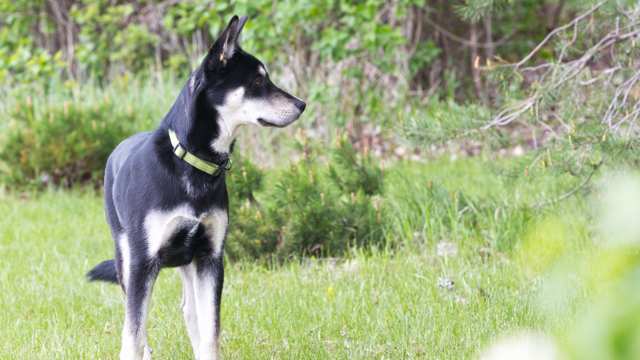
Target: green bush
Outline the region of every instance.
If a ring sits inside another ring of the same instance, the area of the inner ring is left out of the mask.
[[[248,201],[251,203],[255,203],[255,193],[262,189],[264,174],[261,170],[254,165],[251,161],[246,158],[242,157],[236,153],[233,157],[233,163],[232,170],[228,174],[228,183],[231,185],[229,190],[234,200],[243,201]]]
[[[230,200],[231,221],[233,225],[230,229],[229,239],[226,243],[226,252],[232,259],[243,258],[258,258],[264,254],[271,253],[275,250],[275,243],[271,238],[274,232],[272,223],[265,221],[260,207],[255,198],[255,194],[263,188],[264,173],[249,160],[240,156],[236,153],[234,157],[234,166],[227,176],[227,181]]]
[[[71,101],[58,102],[36,105],[29,97],[17,104],[9,114],[9,123],[1,142],[0,155],[0,175],[3,183],[11,185],[34,185],[51,184],[68,186],[77,182],[100,181],[106,159],[113,148],[124,138],[132,132],[133,113],[114,111],[114,103],[107,98],[97,103],[90,103]]]
[[[374,195],[382,192],[383,181],[382,170],[379,166],[374,166],[373,161],[378,161],[369,156],[360,156],[353,148],[351,144],[345,136],[337,138],[337,146],[334,150],[331,159],[331,163],[329,167],[329,173],[332,180],[343,193],[356,193],[360,191],[367,195]]]
[[[253,192],[261,187],[262,175],[246,160],[239,163],[243,165],[230,174],[229,183],[232,206],[230,235],[227,244],[227,254],[231,259],[248,258],[271,258],[281,260],[293,256],[333,256],[341,254],[353,247],[367,247],[383,245],[383,231],[384,217],[380,195],[382,190],[382,172],[368,156],[357,154],[344,138],[331,152],[331,165],[324,164],[313,150],[302,160],[275,174],[257,201],[253,197]]]
[[[30,84],[11,89],[0,89],[0,93],[5,100],[0,105],[0,161],[0,183],[10,187],[54,185],[68,186],[90,182],[99,183],[102,179],[103,169],[108,156],[118,143],[133,133],[153,129],[168,109],[179,88],[172,79],[157,81],[134,79],[122,76],[107,87],[97,87],[94,83],[80,84],[71,81],[64,83],[52,82],[47,88]]]

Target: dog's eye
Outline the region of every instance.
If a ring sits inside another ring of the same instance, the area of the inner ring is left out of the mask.
[[[262,86],[264,83],[264,78],[263,76],[259,76],[254,80],[254,84],[257,86]]]

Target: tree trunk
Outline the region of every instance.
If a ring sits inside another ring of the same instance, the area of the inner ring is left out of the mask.
[[[478,37],[477,26],[474,22],[470,24],[469,33],[470,33],[469,38],[470,58],[471,72],[476,93],[477,97],[481,100],[483,104],[487,105],[488,103],[485,89],[482,80],[479,67],[480,59],[478,52]]]

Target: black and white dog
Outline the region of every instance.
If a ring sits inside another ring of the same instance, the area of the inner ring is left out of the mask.
[[[110,281],[121,285],[126,297],[126,310],[122,336],[121,359],[150,359],[151,352],[146,342],[145,322],[153,286],[159,271],[165,267],[179,267],[183,284],[183,311],[189,336],[197,360],[218,359],[219,314],[223,279],[223,251],[228,221],[228,199],[224,173],[228,169],[230,152],[238,127],[245,124],[284,127],[296,120],[304,110],[305,103],[275,86],[271,81],[263,64],[239,47],[238,39],[247,17],[234,16],[211,48],[201,64],[192,74],[173,105],[156,130],[134,135],[118,145],[107,161],[105,177],[105,205],[106,215],[115,243],[115,259],[102,262],[87,274],[90,280]]]

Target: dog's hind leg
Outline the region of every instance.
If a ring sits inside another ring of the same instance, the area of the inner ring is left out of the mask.
[[[128,280],[126,286],[126,305],[125,318],[122,336],[122,344],[120,356],[120,360],[146,360],[151,359],[151,351],[147,344],[146,329],[145,325],[153,287],[159,271],[157,266],[144,259],[140,259],[139,261],[133,262],[129,265],[128,274]]]
[[[196,359],[198,355],[200,338],[198,327],[196,308],[195,291],[196,270],[194,263],[192,263],[187,265],[180,267],[180,272],[182,279],[183,288],[182,303],[182,309],[188,333]]]

